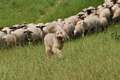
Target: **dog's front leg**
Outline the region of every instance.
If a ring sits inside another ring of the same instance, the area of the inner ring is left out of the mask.
[[[50,60],[51,56],[51,48],[50,47],[46,47],[46,50],[47,58],[49,58]]]
[[[57,54],[58,56],[58,58],[62,58],[63,56],[61,50],[60,50],[57,48],[53,48],[53,52]]]

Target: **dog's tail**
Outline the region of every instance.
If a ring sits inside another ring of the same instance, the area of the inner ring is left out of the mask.
[[[48,25],[46,28],[48,32],[54,32],[55,26],[53,25]]]

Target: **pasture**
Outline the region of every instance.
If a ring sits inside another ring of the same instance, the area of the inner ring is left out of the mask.
[[[33,44],[29,44],[23,47],[19,46],[15,46],[14,48],[6,49],[8,48],[2,49],[0,51],[0,80],[119,80],[120,78],[120,63],[119,65],[120,57],[120,23],[112,22],[111,22],[109,26],[107,31],[103,31],[96,34],[87,35],[83,38],[72,39],[66,42],[65,42],[64,46],[62,50],[63,54],[63,58],[62,59],[58,59],[56,55],[52,55],[52,59],[47,59],[43,43]],[[31,22],[35,23],[44,22],[42,23],[50,22],[56,19],[61,18],[65,18],[76,14],[81,11],[82,11],[83,8],[93,5],[92,6],[96,7],[101,4],[103,3],[103,1],[95,0],[79,0],[81,1],[75,0],[70,1],[68,0],[51,0],[47,1],[39,0],[34,0],[34,2],[31,0],[27,1],[23,0],[16,0],[18,1],[12,0],[4,0],[0,2],[1,6],[0,12],[0,25],[3,26],[7,26],[11,27],[12,25],[21,23],[21,22],[25,21],[29,23]]]

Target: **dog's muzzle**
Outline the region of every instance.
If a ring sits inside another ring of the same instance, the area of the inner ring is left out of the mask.
[[[60,37],[56,37],[61,41],[64,41],[65,39],[64,38],[59,36]]]

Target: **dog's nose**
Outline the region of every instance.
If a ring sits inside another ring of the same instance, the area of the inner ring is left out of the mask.
[[[57,38],[62,38],[60,36]]]

